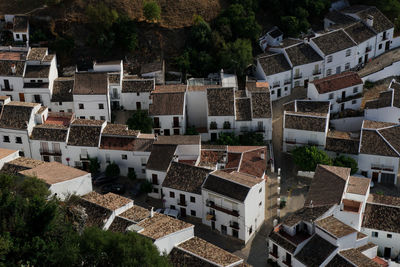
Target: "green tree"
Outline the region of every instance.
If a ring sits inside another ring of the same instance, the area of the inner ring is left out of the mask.
[[[129,169],[128,172],[128,178],[131,180],[135,180],[137,178],[136,173],[134,169]]]
[[[118,13],[115,9],[111,9],[103,2],[98,3],[100,4],[94,5],[89,5],[86,10],[86,13],[88,17],[89,21],[92,25],[92,29],[96,31],[96,33],[103,32],[109,30],[113,24],[113,23],[117,21],[118,17]]]
[[[144,110],[136,110],[132,115],[127,121],[128,128],[134,130],[139,130],[143,133],[151,133],[153,128],[153,122],[152,118],[148,116],[148,112]]]
[[[249,133],[244,133],[244,134],[239,136],[239,139],[240,145],[249,146],[261,146],[265,145],[264,139],[262,134],[257,133],[253,132],[247,132]]]
[[[233,133],[220,133],[216,142],[219,145],[240,145],[239,140],[239,138]]]
[[[140,188],[141,192],[146,193],[151,193],[153,188],[153,187],[152,183],[146,180],[142,183],[141,182],[141,186]]]
[[[239,76],[243,76],[247,67],[253,62],[252,49],[251,42],[247,39],[238,39],[232,43],[228,43],[225,48],[221,52],[221,66],[225,69],[232,70]]]
[[[333,160],[333,164],[334,166],[345,167],[351,168],[351,173],[352,175],[356,173],[358,170],[358,164],[356,160],[350,157],[342,155],[340,155]]]
[[[94,175],[98,174],[100,168],[100,164],[97,157],[93,157],[95,158],[89,158],[89,169],[93,176]]]
[[[153,22],[160,20],[161,16],[161,9],[157,2],[153,1],[146,1],[143,5],[143,13],[146,19],[147,20]]]
[[[195,15],[193,19],[193,25],[190,32],[189,41],[191,46],[197,49],[206,49],[210,48],[212,44],[211,43],[212,31],[210,26],[201,16],[197,15]]]
[[[107,177],[112,177],[119,176],[120,172],[120,169],[118,165],[114,162],[110,163],[106,168],[105,173]]]
[[[115,42],[117,46],[125,51],[130,52],[134,51],[138,46],[137,31],[136,23],[132,20],[131,20],[126,16],[119,16],[118,20],[113,24],[112,29],[112,30],[118,38],[118,42]]]
[[[186,130],[185,135],[199,135],[199,133],[194,126],[190,126],[192,127],[188,127]]]
[[[332,161],[327,154],[323,151],[314,146],[302,146],[304,147],[299,147],[295,148],[292,152],[292,157],[295,164],[303,171],[315,171],[316,168],[318,164],[331,165],[332,165]]]

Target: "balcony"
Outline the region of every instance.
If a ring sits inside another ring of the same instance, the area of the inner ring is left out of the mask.
[[[173,122],[172,124],[172,128],[180,128],[181,126],[179,122]]]
[[[111,99],[112,99],[116,100],[114,99],[120,99],[120,94],[116,93],[112,93],[111,95]]]
[[[1,92],[2,91],[13,91],[13,85],[8,86],[10,87],[5,87],[4,85],[0,85]]]
[[[239,211],[237,210],[230,210],[222,207],[218,205],[217,205],[212,201],[207,200],[206,202],[206,206],[207,206],[214,209],[225,213],[236,217],[239,217]]]
[[[239,224],[238,222],[230,221],[230,227],[238,230],[240,229]]]
[[[385,165],[379,164],[371,164],[371,169],[376,170],[380,170],[393,172],[394,170],[394,166]]]
[[[371,50],[372,52],[372,46],[368,46],[370,47],[366,47],[365,52],[366,53],[370,52]]]
[[[40,149],[40,155],[56,156],[61,156],[62,154],[61,150],[52,150],[44,149]]]
[[[288,79],[284,80],[284,85],[292,84],[291,83],[291,79]]]
[[[341,103],[351,101],[355,99],[358,99],[363,97],[363,94],[361,93],[357,93],[359,94],[352,95],[344,98],[338,97],[336,100],[337,103]]]
[[[43,88],[41,89],[47,88],[49,87],[49,83],[43,82],[40,82],[36,83],[24,83],[23,89],[24,87],[24,89],[35,88]]]
[[[279,257],[277,253],[274,253],[273,251],[268,254],[277,259],[279,258],[277,257]]]
[[[300,73],[301,74],[294,75],[294,79],[296,80],[297,79],[301,79],[302,78],[302,74]]]
[[[257,132],[261,132],[261,133],[265,132],[265,126],[261,127],[258,127],[254,130]]]
[[[187,206],[187,204],[186,200],[178,200],[177,203],[179,206]]]
[[[313,73],[313,75],[321,75],[322,74],[322,70],[320,69],[316,70],[314,70]]]
[[[89,160],[89,155],[87,154],[80,154],[80,160]]]
[[[387,35],[385,35],[383,36],[381,41],[385,41],[389,39],[388,38]]]
[[[290,144],[296,144],[296,139],[292,139],[286,138],[285,141],[285,143]]]
[[[280,82],[274,82],[273,84],[273,88],[281,87],[280,86]]]
[[[214,213],[210,212],[207,212],[206,219],[207,220],[216,221],[216,217]]]
[[[159,123],[155,123],[153,127],[153,128],[157,128],[155,129],[159,128],[157,129],[161,128]]]

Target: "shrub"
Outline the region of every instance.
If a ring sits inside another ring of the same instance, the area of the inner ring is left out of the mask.
[[[106,168],[106,169],[105,173],[107,177],[112,177],[119,176],[120,172],[120,169],[118,165],[114,162],[112,163],[110,163]]]
[[[129,129],[135,130],[139,130],[143,133],[151,133],[153,128],[153,121],[151,117],[149,117],[147,111],[143,110],[136,110],[132,115],[127,121],[127,126],[128,124]]]
[[[231,125],[229,121],[225,121],[223,125],[223,129],[230,129],[231,127]]]
[[[151,184],[150,182],[146,180],[147,181],[145,181],[141,184],[140,191],[144,193],[151,193],[153,188],[152,182]]]
[[[146,19],[147,20],[153,22],[159,20],[161,17],[161,9],[159,5],[154,1],[146,1],[143,5],[143,13]]]
[[[188,127],[186,130],[185,136],[186,135],[198,135],[199,133],[194,126],[190,126],[192,127]]]
[[[133,169],[129,169],[128,172],[128,178],[131,180],[135,180],[137,178],[136,173]]]
[[[370,81],[366,80],[368,81],[365,81],[364,86],[366,89],[371,89],[374,85],[374,83]]]
[[[318,164],[331,165],[332,165],[332,161],[330,157],[323,151],[314,146],[304,146],[302,147],[298,147],[292,151],[292,156],[295,164],[303,171],[315,171],[316,168]]]
[[[333,164],[334,166],[345,167],[351,168],[351,175],[355,174],[358,170],[358,166],[357,161],[350,157],[342,155],[340,155],[334,159]]]
[[[100,164],[97,157],[93,157],[95,158],[89,158],[89,169],[92,174],[95,175],[99,172]]]

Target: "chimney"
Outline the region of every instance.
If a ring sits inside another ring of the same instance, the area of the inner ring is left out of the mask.
[[[180,161],[179,160],[179,156],[178,155],[174,155],[173,157],[173,161],[176,162]]]
[[[14,76],[16,73],[16,68],[15,64],[12,64],[11,67],[11,71]]]
[[[263,150],[260,155],[261,159],[264,160],[265,158],[265,154]]]
[[[368,15],[366,21],[367,25],[371,27],[373,26],[374,17],[372,15]]]
[[[154,209],[155,208],[151,207],[150,213],[150,217],[151,219],[154,215]]]

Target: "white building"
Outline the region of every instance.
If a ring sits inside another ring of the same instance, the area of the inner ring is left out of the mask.
[[[267,53],[262,54],[257,57],[256,76],[258,80],[265,81],[270,85],[270,92],[272,101],[288,95],[291,93],[292,85],[292,70],[290,64],[288,60],[284,54],[267,52]]]
[[[245,243],[254,235],[256,230],[263,224],[265,213],[265,180],[261,178],[251,175],[234,171],[230,173],[222,171],[214,171],[208,176],[203,185],[202,190],[203,208],[204,206],[202,223],[210,226],[212,230],[218,230],[223,234],[232,236],[241,240]]]
[[[261,37],[259,39],[259,44],[262,50],[265,51],[268,46],[279,46],[283,39],[283,34],[277,26],[274,26]]]
[[[363,82],[359,76],[356,72],[343,72],[343,73],[334,75],[321,79],[310,82],[308,86],[307,93],[307,97],[312,100],[323,101],[330,101],[331,107],[331,113],[336,113],[342,111],[346,109],[358,110],[360,108],[363,92]]]
[[[51,101],[49,106],[49,110],[53,112],[66,112],[70,113],[74,112],[73,91],[74,85],[74,81],[75,81],[74,77],[60,77],[55,79],[53,85],[53,91],[51,97]]]
[[[0,148],[0,171],[1,169],[5,163],[9,162],[19,157],[19,153],[18,150],[14,150],[8,149]]]
[[[283,152],[289,151],[299,146],[304,146],[311,145],[316,146],[322,149],[325,147],[329,125],[330,107],[330,102],[328,101],[295,100],[295,101],[286,104],[284,108],[283,129]]]
[[[11,100],[18,101],[20,100],[20,93],[23,94],[23,78],[25,71],[26,63],[25,65],[26,60],[27,52],[15,51],[0,51],[0,63],[1,67],[0,76],[0,94],[3,96],[10,96]]]
[[[334,74],[338,74],[344,71],[349,70],[357,65],[356,54],[357,56],[357,44],[341,29],[337,30],[322,34],[313,38],[311,38],[309,43],[314,50],[324,59],[324,77],[329,76]]]
[[[122,84],[121,101],[120,99],[121,105],[126,110],[139,110],[141,109],[148,110],[149,106],[152,102],[150,95],[155,88],[155,79],[135,79],[128,77],[124,77]]]
[[[16,43],[17,46],[20,41],[24,46],[28,46],[29,40],[29,21],[27,16],[22,16],[6,14],[4,17],[6,25],[6,27],[5,28],[12,32],[14,40]]]
[[[389,86],[388,90],[380,93],[377,99],[366,102],[364,112],[364,116],[366,120],[379,121],[383,122],[396,123],[400,123],[400,100],[398,96],[400,95],[400,84],[394,80],[392,80]]]
[[[359,151],[358,166],[359,171],[363,176],[371,178],[373,182],[384,183],[390,185],[400,185],[398,173],[399,171],[400,148],[397,144],[397,139],[400,133],[400,125],[398,124],[380,122],[364,120],[362,126]]]
[[[141,77],[146,79],[150,78],[154,78],[156,83],[156,84],[160,85],[165,83],[165,61],[161,59],[162,60],[159,59],[155,61],[150,63],[142,64],[141,67],[140,73]]]
[[[109,89],[108,78],[107,73],[99,72],[88,72],[84,73],[75,73],[75,79],[73,93],[74,111],[77,117],[81,119],[104,120],[111,121],[111,111]]]
[[[178,92],[172,92],[168,90],[156,90],[151,94],[152,102],[149,106],[149,116],[153,118],[154,123],[153,126],[153,130],[155,134],[168,136],[171,135],[181,135],[185,133],[186,129],[186,92],[184,91],[178,90]],[[177,85],[170,85],[174,87]]]
[[[211,170],[183,163],[176,162],[172,162],[168,170],[165,178],[162,184],[162,188],[164,196],[164,207],[177,210],[180,212],[180,216],[184,217],[189,216],[203,218],[203,202],[201,190],[202,185]]]

